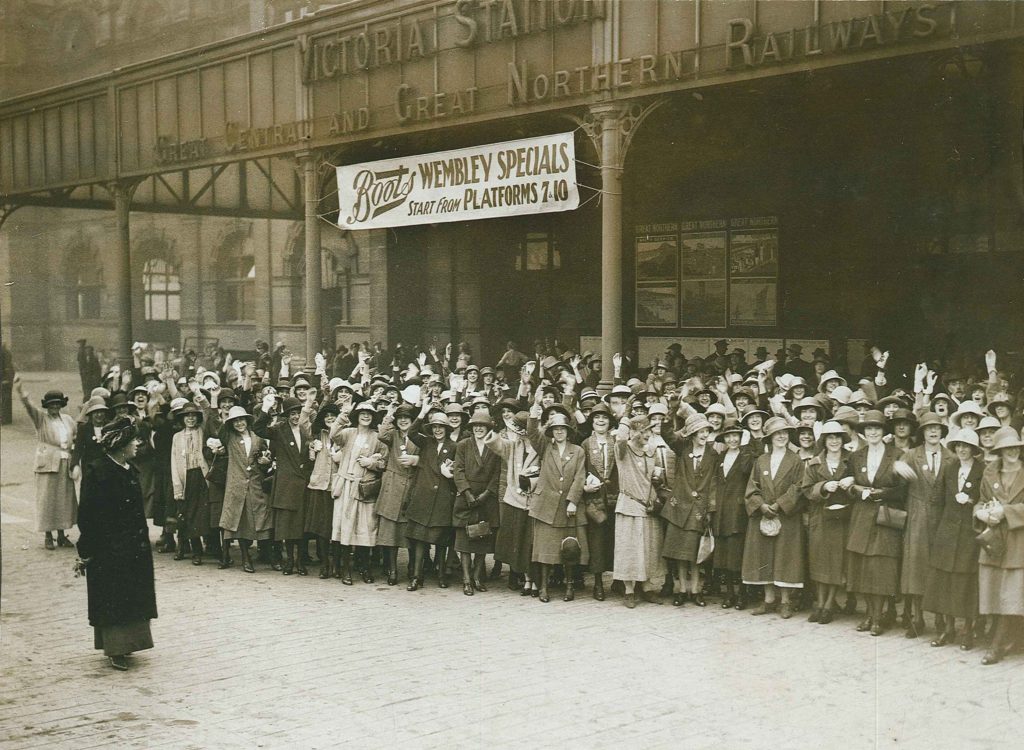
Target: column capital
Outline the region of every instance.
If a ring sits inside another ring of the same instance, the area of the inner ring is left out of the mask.
[[[592,141],[603,166],[622,168],[633,138],[642,123],[648,116],[665,103],[666,98],[659,98],[642,102],[603,102],[591,105],[583,116],[573,118]],[[614,163],[604,164],[606,155],[614,155]],[[614,143],[606,144],[606,139],[613,139]]]

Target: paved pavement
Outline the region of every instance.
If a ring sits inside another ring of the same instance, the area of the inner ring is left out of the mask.
[[[877,638],[854,632],[851,616],[823,626],[720,609],[645,605],[627,611],[616,596],[601,604],[584,595],[571,604],[523,599],[499,585],[470,599],[458,587],[410,592],[394,587],[282,576],[264,568],[255,575],[156,556],[156,582],[160,618],[152,623],[156,649],[138,654],[129,673],[115,673],[91,646],[84,581],[72,577],[73,550],[46,551],[32,523],[34,490],[29,460],[35,440],[19,404],[16,424],[0,433],[3,574],[0,623],[0,747],[151,748],[326,747],[353,740],[367,747],[627,747],[912,748],[1012,747],[1024,733],[1024,654],[982,668],[980,650],[934,649],[894,632]],[[74,376],[26,374],[26,387],[38,396],[54,382],[74,393]]]

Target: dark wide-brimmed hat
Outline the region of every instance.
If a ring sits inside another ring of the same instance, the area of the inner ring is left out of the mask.
[[[884,416],[880,410],[873,409],[866,412],[862,420],[853,426],[857,430],[862,433],[866,427],[871,426],[885,427],[886,421]]]
[[[61,390],[50,390],[45,393],[42,398],[41,403],[44,408],[51,404],[56,404],[62,407],[66,406],[68,402],[68,398]]]
[[[920,434],[927,426],[939,426],[942,430],[942,436],[945,437],[948,433],[948,426],[942,422],[941,417],[933,412],[928,411],[922,414],[918,421],[916,431]]]
[[[492,430],[494,425],[489,415],[484,412],[476,412],[469,420],[468,425],[471,429],[474,426],[482,426]]]
[[[198,417],[201,422],[204,416],[203,410],[193,403],[189,403],[178,411],[175,416],[179,419],[183,421],[186,416],[193,415]]]

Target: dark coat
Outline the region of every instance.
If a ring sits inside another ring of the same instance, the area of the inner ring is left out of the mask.
[[[454,461],[456,449],[455,443],[446,438],[439,448],[437,440],[416,435],[414,440],[420,447],[420,458],[414,478],[410,484],[406,516],[409,521],[428,528],[450,527],[453,513],[455,488],[453,480],[446,477],[440,471],[441,463],[448,458]]]
[[[827,482],[840,479],[847,473],[849,454],[843,450],[836,471],[832,474],[827,463],[825,451],[805,463],[802,484],[802,491],[807,502],[808,528],[808,549],[809,571],[811,579],[819,583],[837,585],[844,582],[844,560],[849,516],[853,498],[849,492],[838,488],[832,493],[825,492],[824,486]],[[843,505],[848,507],[841,510],[831,510],[826,506]]]
[[[81,425],[75,434],[75,438],[71,453],[70,467],[81,466],[83,477],[90,471],[94,463],[105,456],[105,452],[95,439],[95,431],[91,423],[87,421]],[[168,450],[168,460],[170,453]]]
[[[456,495],[453,509],[452,526],[463,527],[483,520],[487,521],[492,530],[500,527],[499,512],[498,482],[501,465],[500,456],[485,448],[482,453],[477,450],[475,438],[457,443],[454,471]],[[468,492],[473,495],[477,502],[471,507],[463,493]]]
[[[585,472],[593,474],[604,482],[595,493],[585,493],[583,497],[584,501],[605,510],[607,515],[613,515],[618,496],[618,482],[617,465],[615,459],[615,442],[614,435],[607,435],[607,449],[603,451],[596,437],[592,435],[584,440],[581,446],[585,454]]]
[[[310,433],[307,427],[300,425],[300,444],[296,445],[290,425],[284,420],[273,426],[269,426],[269,415],[261,410],[253,426],[253,432],[267,440],[276,466],[270,502],[271,507],[275,509],[295,511],[301,508],[313,463],[309,456]]]
[[[873,481],[869,483],[867,473],[867,445],[853,453],[848,463],[846,475],[854,478],[854,484],[851,490],[854,500],[850,520],[846,551],[867,556],[880,556],[898,558],[902,555],[902,531],[878,525],[876,521],[879,505],[901,509],[905,506],[906,484],[894,471],[894,463],[898,457],[898,449],[888,445]],[[863,489],[877,490],[866,500],[862,499]]]
[[[540,470],[535,491],[530,503],[529,515],[543,523],[560,528],[586,525],[585,507],[580,506],[585,475],[585,458],[583,448],[568,442],[561,456],[550,440],[544,438],[533,428],[531,419],[530,441],[538,455],[540,463]],[[568,503],[577,504],[577,512],[571,520],[567,513]]]
[[[379,516],[396,522],[404,520],[403,506],[411,483],[417,468],[412,466],[406,467],[397,461],[404,451],[407,455],[417,455],[420,449],[411,438],[402,434],[400,430],[391,426],[381,426],[378,432],[378,439],[388,447],[388,457],[375,510]]]
[[[677,457],[672,488],[672,498],[662,506],[661,516],[674,525],[687,531],[701,531],[707,514],[715,512],[717,487],[716,476],[720,458],[710,443],[706,445],[701,460],[695,470],[690,452],[692,445],[691,440],[673,441],[671,446]]]
[[[78,519],[80,534],[77,545],[79,556],[89,560],[87,568],[88,610],[90,624],[94,626],[120,625],[157,618],[152,554],[138,473],[133,467],[123,468],[107,457],[103,457],[91,466],[83,478]]]
[[[720,458],[715,471],[716,491],[716,511],[714,532],[716,536],[727,536],[745,533],[748,521],[745,503],[745,495],[748,479],[756,456],[744,447],[740,451],[728,474],[724,473],[723,454]]]
[[[908,515],[907,524],[903,534],[903,552],[901,578],[901,593],[923,596],[929,571],[929,556],[934,528],[939,517],[939,508],[935,506],[936,498],[934,490],[938,477],[931,472],[927,465],[925,446],[921,445],[903,453],[903,460],[908,463],[917,475],[916,479],[908,483],[906,505]],[[939,470],[940,475],[948,464],[959,462],[950,451],[940,446],[938,451],[941,456]]]
[[[1001,458],[987,465],[982,477],[981,502],[998,500],[1003,506],[1005,517],[995,528],[996,533],[1005,540],[1006,550],[1002,557],[996,560],[982,547],[979,556],[979,564],[1008,570],[1024,568],[1024,471],[1019,472],[1012,486],[1007,487],[1000,480]],[[980,532],[984,527],[979,524],[976,530]]]
[[[794,452],[787,451],[774,478],[770,475],[771,454],[759,455],[753,465],[748,481],[746,497],[746,507],[750,519],[745,540],[742,573],[743,581],[752,583],[775,582],[797,584],[804,581],[804,533],[801,514],[805,504],[801,492],[804,464]],[[777,504],[782,528],[776,537],[767,537],[760,532],[760,522],[763,516],[760,509],[761,504]]]
[[[974,528],[973,510],[980,497],[982,481],[985,467],[984,461],[979,457],[974,460],[963,490],[971,501],[962,505],[955,500],[959,490],[960,461],[955,456],[940,467],[939,476],[934,484],[934,496],[932,512],[936,518],[929,560],[930,568],[949,573],[976,573],[979,547],[975,540],[976,532]]]

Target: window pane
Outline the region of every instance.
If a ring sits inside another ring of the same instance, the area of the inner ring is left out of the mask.
[[[546,243],[528,242],[526,250],[526,264],[527,270],[543,270],[547,268],[548,264],[548,247]]]
[[[146,320],[152,320],[152,300],[150,295],[146,293],[145,298],[145,311],[144,315]]]
[[[254,285],[251,283],[244,283],[239,286],[241,301],[241,316],[237,319],[244,320],[249,320],[254,318]]]
[[[168,277],[167,286],[167,290],[173,292],[181,291],[180,280],[178,274],[173,274]]]
[[[176,294],[172,294],[167,297],[167,320],[179,321],[181,317],[180,312],[180,296]]]
[[[552,269],[561,269],[561,264],[560,251],[556,248],[552,248]]]
[[[243,266],[248,264],[249,269],[243,278],[255,279],[256,275],[255,267],[253,262],[251,258],[244,260]]]

